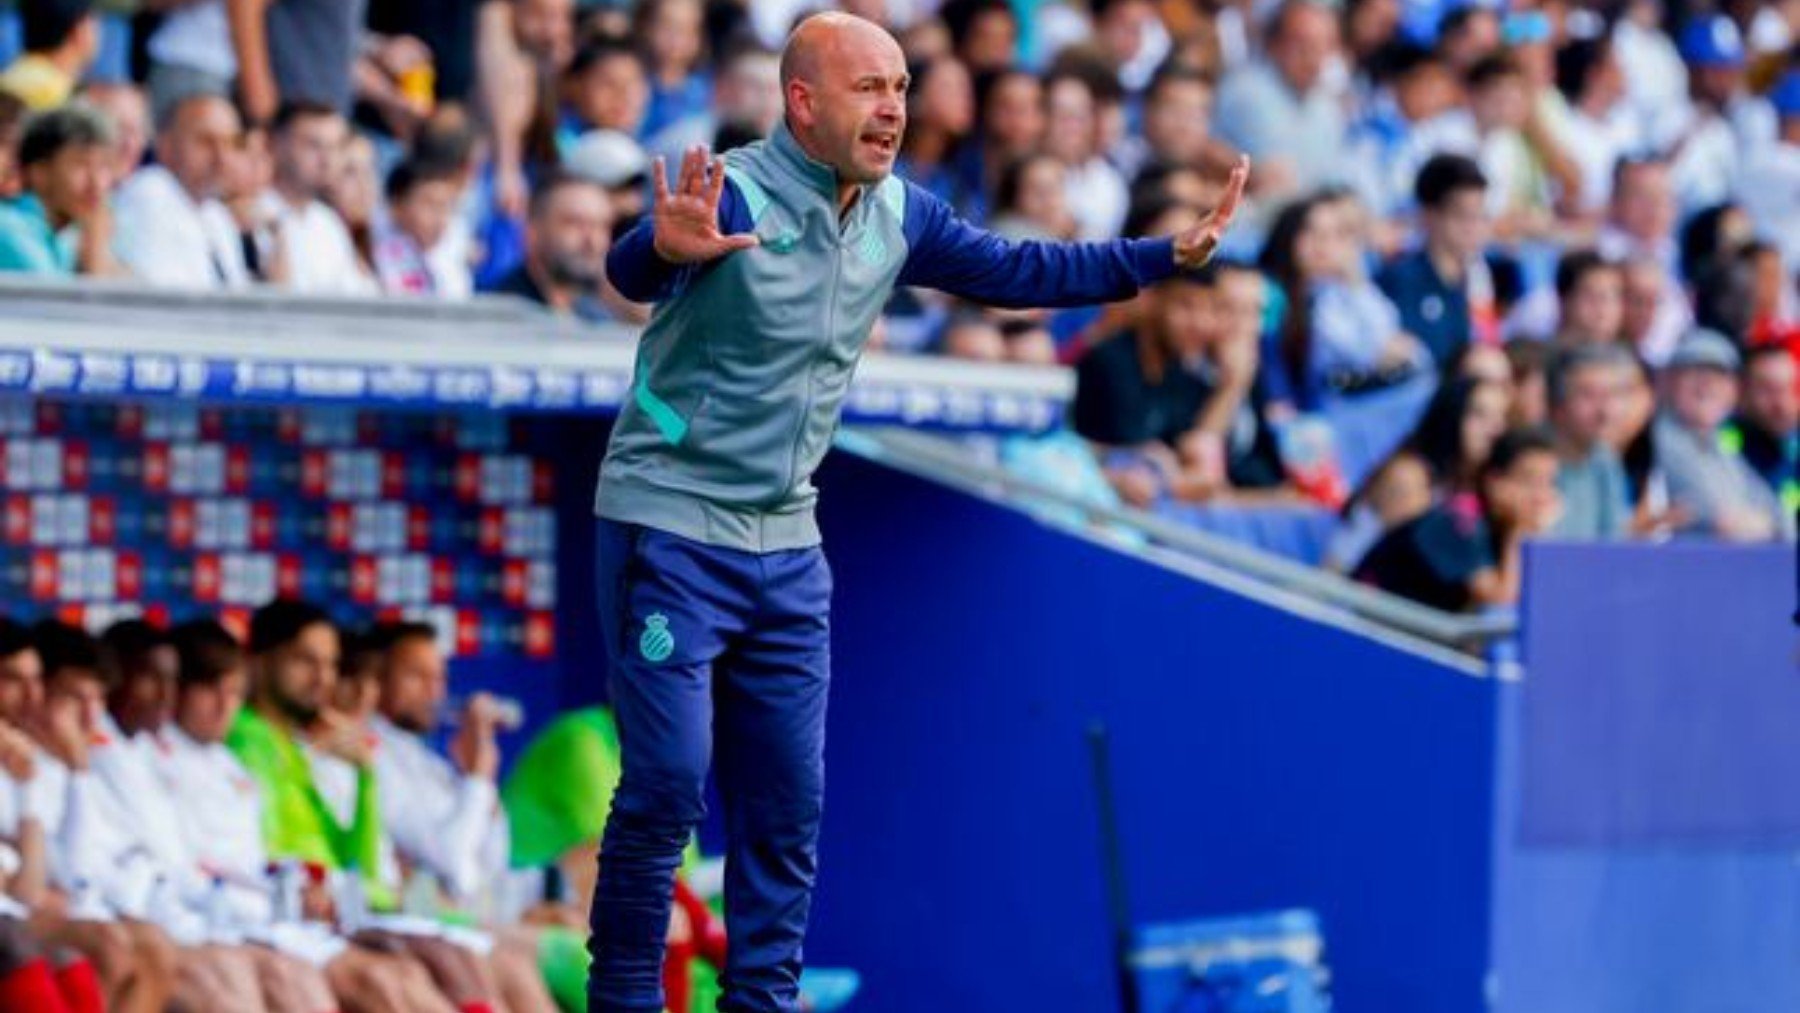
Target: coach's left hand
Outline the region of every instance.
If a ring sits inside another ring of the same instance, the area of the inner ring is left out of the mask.
[[[1191,268],[1203,265],[1212,257],[1236,213],[1249,176],[1250,160],[1248,155],[1241,155],[1231,172],[1219,203],[1191,229],[1175,237],[1175,257],[1178,267]]]

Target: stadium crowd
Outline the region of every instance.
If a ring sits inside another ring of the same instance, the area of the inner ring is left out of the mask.
[[[1072,364],[1079,378],[1072,418],[1094,497],[1142,506],[1314,504],[1339,515],[1326,564],[1434,605],[1463,610],[1513,598],[1520,542],[1529,537],[1792,537],[1800,490],[1796,263],[1800,258],[1800,15],[1795,4],[1416,0],[848,0],[840,6],[890,24],[908,56],[913,81],[901,174],[1014,241],[1172,234],[1203,213],[1239,153],[1254,157],[1249,200],[1219,262],[1112,307],[1002,312],[902,290],[870,341],[888,350],[993,362]],[[812,0],[151,0],[140,5],[31,0],[15,11],[19,48],[0,75],[0,270],[109,275],[202,289],[266,283],[298,291],[458,299],[478,291],[513,293],[585,320],[639,322],[647,316],[606,281],[609,244],[644,214],[650,161],[701,143],[720,151],[768,134],[781,114],[777,46]]]

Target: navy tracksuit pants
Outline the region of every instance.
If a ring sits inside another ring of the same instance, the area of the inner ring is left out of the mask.
[[[660,530],[600,520],[598,538],[599,602],[622,759],[622,773],[604,835],[591,919],[590,1013],[663,1013],[661,974],[676,868],[703,810],[703,783],[714,756],[728,842],[725,871],[725,917],[729,942],[719,1010],[768,1013],[797,1011],[801,955],[816,867],[816,844],[822,808],[831,575],[821,548],[759,554],[708,546]]]

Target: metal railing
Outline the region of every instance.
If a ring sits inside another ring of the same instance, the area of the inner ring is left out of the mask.
[[[1492,641],[1512,636],[1517,630],[1517,617],[1464,615],[1440,611],[1348,579],[1337,574],[1303,564],[1130,507],[1109,507],[1084,501],[1058,489],[980,461],[951,439],[922,432],[883,428],[847,431],[839,442],[845,450],[1023,509],[1052,508],[1093,526],[1114,525],[1139,534],[1152,543],[1207,562],[1264,586],[1348,613],[1366,621],[1463,653],[1481,654]]]

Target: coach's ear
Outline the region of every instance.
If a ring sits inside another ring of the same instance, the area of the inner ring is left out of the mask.
[[[804,79],[796,77],[785,84],[785,113],[799,128],[810,129],[816,121],[816,93],[811,83]]]

